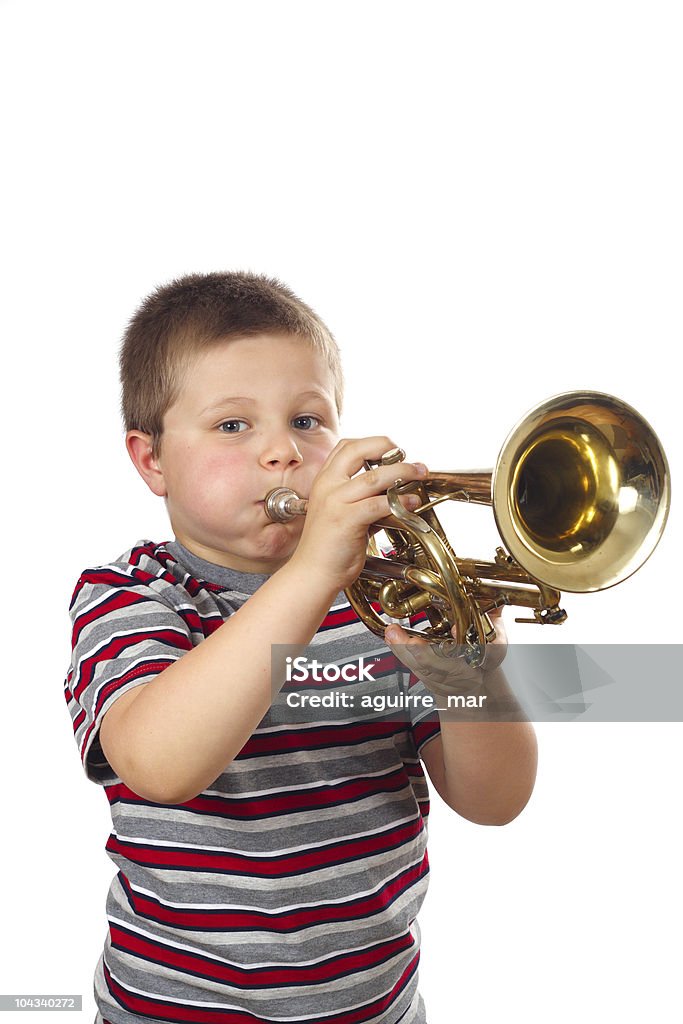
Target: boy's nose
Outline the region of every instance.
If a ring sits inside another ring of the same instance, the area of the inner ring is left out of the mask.
[[[263,447],[260,460],[262,465],[272,469],[289,467],[302,462],[303,458],[294,437],[287,434],[281,434],[269,438]]]

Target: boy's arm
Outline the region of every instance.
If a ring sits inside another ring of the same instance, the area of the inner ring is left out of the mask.
[[[537,745],[534,731],[530,722],[456,722],[442,720],[440,735],[427,743],[422,753],[430,778],[441,797],[451,808],[469,820],[482,825],[506,825],[520,814],[530,798],[535,783],[537,760]]]
[[[271,644],[305,645],[310,641],[339,590],[325,589],[289,563],[267,580],[252,597],[213,634],[145,684],[123,694],[105,714],[100,730],[100,743],[110,765],[128,787],[147,800],[177,805],[193,798],[215,780],[244,745],[272,704],[273,694],[271,679],[277,667],[271,664]],[[296,615],[291,614],[295,594]]]
[[[305,524],[295,554],[242,607],[212,634],[150,681],[122,695],[107,712],[100,728],[100,744],[111,766],[128,788],[150,801],[175,804],[189,801],[210,785],[240,751],[272,704],[273,692],[284,680],[284,665],[271,667],[271,645],[304,646],[310,642],[337,594],[357,577],[365,561],[368,525],[390,513],[385,491],[395,481],[396,467],[387,466],[360,473],[365,459],[378,459],[394,444],[389,438],[372,438],[340,442],[330,455],[311,490]],[[415,479],[427,470],[402,462],[401,479]]]
[[[504,710],[504,721],[486,721],[486,711],[460,712],[440,715],[440,734],[425,745],[421,754],[430,778],[442,799],[460,815],[478,824],[503,825],[514,819],[526,806],[534,787],[537,765],[537,743],[533,726],[526,719],[500,667],[507,646],[502,622],[498,621],[496,627],[499,638],[490,650],[492,667],[488,670],[453,669],[462,687],[486,699],[480,707]],[[409,637],[400,627],[393,625],[387,629],[387,640],[399,658],[429,687],[431,670],[439,680],[435,692],[443,685],[444,661],[436,657],[425,641]],[[438,706],[446,706],[446,695],[437,698]]]

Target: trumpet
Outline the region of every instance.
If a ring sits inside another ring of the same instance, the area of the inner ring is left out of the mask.
[[[355,611],[373,633],[382,636],[390,621],[420,619],[419,628],[404,624],[407,633],[437,644],[444,653],[462,655],[473,667],[483,663],[487,644],[496,638],[490,612],[510,604],[530,611],[516,622],[560,625],[568,615],[560,606],[561,592],[588,593],[612,587],[635,573],[653,552],[664,530],[670,503],[670,477],[665,453],[654,431],[635,409],[613,396],[593,391],[572,391],[555,396],[534,407],[509,432],[492,471],[434,472],[417,481],[397,482],[386,491],[391,514],[370,527],[366,561],[359,578],[344,592]],[[491,506],[501,541],[492,562],[458,556],[449,541],[433,509],[446,500]],[[306,513],[307,501],[288,488],[276,488],[265,497],[266,514],[277,523]],[[395,448],[378,462],[399,464],[406,454]],[[420,506],[409,512],[400,498],[415,494]]]

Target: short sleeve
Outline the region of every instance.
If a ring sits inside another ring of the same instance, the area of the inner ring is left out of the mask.
[[[191,632],[182,615],[167,604],[153,588],[114,569],[89,571],[81,576],[76,586],[70,608],[72,624],[72,660],[65,682],[65,695],[82,763],[88,779],[100,784],[108,784],[118,778],[106,759],[99,740],[99,731],[103,716],[122,694],[149,681],[193,647]]]

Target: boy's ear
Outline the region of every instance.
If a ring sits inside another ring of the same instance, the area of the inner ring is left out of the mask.
[[[130,457],[140,475],[154,494],[161,497],[165,497],[167,493],[163,473],[158,460],[152,453],[153,443],[151,435],[135,430],[131,430],[126,433],[126,447]]]

